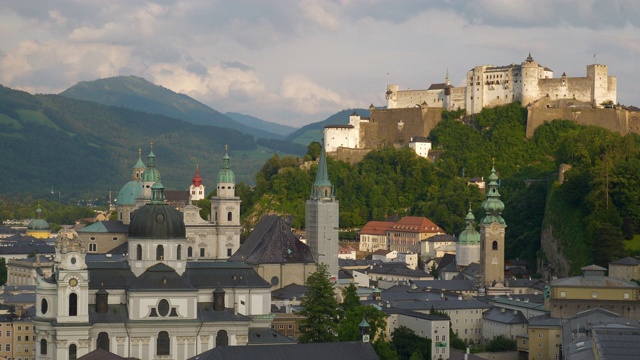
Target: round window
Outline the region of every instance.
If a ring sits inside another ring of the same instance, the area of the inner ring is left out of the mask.
[[[94,237],[90,237],[90,240],[94,241],[97,239]]]
[[[277,276],[273,276],[271,279],[271,283],[274,287],[275,286],[279,284],[279,278]]]
[[[169,313],[169,302],[165,299],[161,299],[158,305],[158,311],[160,316],[167,316]]]
[[[77,261],[75,257],[72,257],[70,261],[72,265],[73,264],[76,264],[76,260]]]

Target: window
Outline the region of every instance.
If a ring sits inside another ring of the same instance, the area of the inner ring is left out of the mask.
[[[200,257],[204,257],[205,255],[205,250],[204,248],[200,248]]]
[[[164,317],[168,315],[169,311],[169,307],[170,307],[169,303],[166,299],[162,299],[158,304],[158,309],[159,315]]]
[[[18,330],[21,331],[22,329],[22,327],[20,326],[18,326]]]
[[[493,241],[492,246],[492,250],[498,250],[498,245],[497,241]]]
[[[284,324],[279,324],[279,329],[284,329]]]
[[[170,341],[169,337],[168,332],[164,331],[162,331],[158,333],[157,344],[157,355],[170,355]]]
[[[216,347],[221,346],[228,346],[228,336],[227,331],[223,330],[221,330],[217,332],[216,339]]]
[[[229,258],[232,254],[232,249],[227,249],[227,256],[229,256]]]
[[[42,314],[46,314],[48,310],[48,304],[47,300],[43,298],[41,301],[41,312]]]
[[[288,324],[288,329],[293,329],[293,325],[292,324]]]
[[[233,218],[232,212],[228,212],[227,217],[227,221],[231,222]]]
[[[71,293],[69,296],[69,316],[77,316],[77,294],[75,293]]]
[[[69,360],[76,360],[77,358],[77,346],[74,344],[73,344],[69,346]]]
[[[560,297],[562,298],[566,297],[566,293],[565,291],[561,291],[560,293]]]
[[[10,350],[11,352],[11,344],[5,344],[5,351],[9,352]]]
[[[181,260],[181,245],[178,245],[177,250],[176,258],[177,260]]]
[[[188,247],[187,255],[190,259],[193,255],[193,251],[192,247]]]
[[[9,330],[6,331],[6,336],[9,337],[11,336],[11,334]]]
[[[108,334],[105,332],[99,332],[97,340],[96,347],[104,350],[109,351],[109,342],[110,342]]]
[[[141,245],[137,245],[136,250],[136,260],[142,260],[142,247]]]
[[[627,300],[631,297],[630,296],[628,292],[625,292],[624,295],[624,299]]]
[[[18,335],[20,336],[17,336],[17,341],[22,341],[22,336]],[[19,328],[18,330],[20,330]]]
[[[593,293],[592,291],[592,297],[593,299],[597,299],[598,297],[598,293],[594,291]]]
[[[89,251],[92,252],[96,252],[97,250],[97,244],[93,243],[89,244]]]
[[[158,245],[156,249],[156,260],[160,260],[160,261],[164,260],[164,248],[162,245]]]

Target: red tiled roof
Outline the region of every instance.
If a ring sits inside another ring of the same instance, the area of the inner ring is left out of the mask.
[[[402,218],[392,226],[389,230],[400,231],[404,232],[427,233],[442,233],[445,231],[430,220],[425,217],[406,216]]]
[[[386,235],[386,231],[390,229],[395,223],[386,221],[370,221],[360,230],[360,234],[373,235]]]

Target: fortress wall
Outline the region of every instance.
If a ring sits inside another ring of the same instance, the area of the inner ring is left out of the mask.
[[[625,135],[630,131],[636,132],[640,130],[629,129],[628,120],[629,114],[629,110],[619,109],[575,108],[537,108],[531,107],[528,111],[526,134],[528,138],[532,137],[536,128],[547,122],[557,119],[571,120],[581,125],[596,125],[621,134]]]
[[[398,91],[396,94],[396,99],[397,107],[402,108],[413,107],[421,104],[425,102],[430,106],[437,106],[442,107],[443,89],[437,90],[412,90]]]
[[[441,120],[441,116],[442,108],[407,108],[403,109],[378,109],[371,111],[370,123],[366,125],[377,123],[377,136],[371,137],[369,133],[365,134],[361,139],[363,147],[370,148],[384,146],[402,146],[407,145],[411,138],[415,136],[429,136],[430,132]]]
[[[458,108],[465,109],[465,102],[466,88],[462,87],[457,88],[452,88],[448,101],[447,108],[449,110],[457,110]]]
[[[330,156],[339,160],[344,161],[353,165],[363,160],[367,153],[373,149],[354,149],[339,147],[335,153],[327,154]]]
[[[566,82],[565,86],[562,86],[562,78],[556,79],[542,79],[539,81],[540,91],[540,96],[543,97],[548,95],[551,100],[568,99],[574,99],[584,102],[591,103],[592,97],[591,87],[592,81],[590,78],[583,77],[579,78],[566,78]]]

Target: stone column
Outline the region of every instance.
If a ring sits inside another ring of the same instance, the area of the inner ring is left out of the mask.
[[[117,354],[123,357],[130,357],[131,355],[126,353],[125,348],[125,346],[127,338],[125,337],[116,337],[116,346],[115,350]]]

